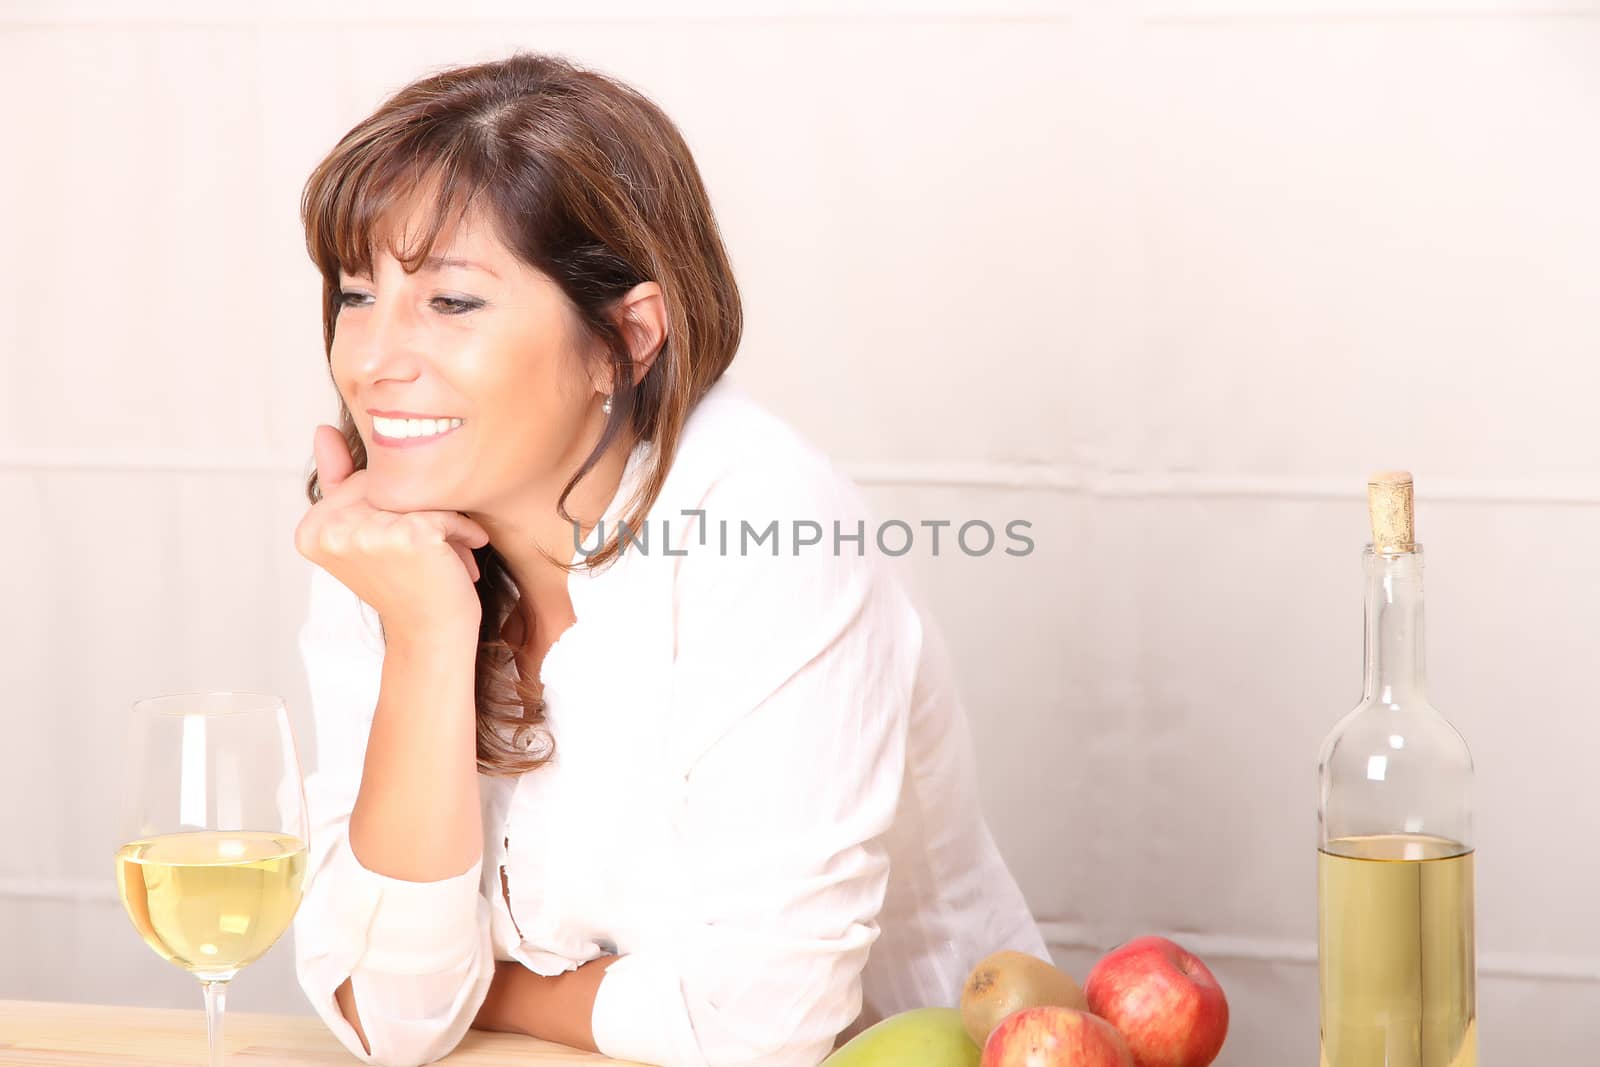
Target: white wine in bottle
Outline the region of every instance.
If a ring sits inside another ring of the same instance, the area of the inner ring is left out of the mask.
[[[1421,546],[1415,542],[1412,479],[1406,472],[1384,472],[1368,483],[1374,542],[1365,548],[1366,600],[1365,684],[1362,702],[1329,733],[1320,756],[1318,889],[1321,1067],[1477,1067],[1474,878],[1470,793],[1473,769],[1469,750],[1456,730],[1428,703],[1425,686]]]
[[[156,836],[124,844],[116,856],[118,891],[136,930],[158,955],[203,978],[228,978],[264,953],[289,926],[300,903],[307,856],[306,843],[285,833],[210,830]]]

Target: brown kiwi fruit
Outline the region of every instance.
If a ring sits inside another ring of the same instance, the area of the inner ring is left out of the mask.
[[[1073,978],[1049,963],[1027,954],[1004,949],[987,957],[970,972],[963,989],[960,1007],[963,1022],[970,1037],[981,1049],[994,1028],[1009,1014],[1034,1006],[1053,1005],[1089,1011],[1083,990]]]

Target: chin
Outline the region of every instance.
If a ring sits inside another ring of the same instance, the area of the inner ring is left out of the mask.
[[[381,477],[375,476],[369,479],[366,494],[367,501],[374,507],[384,511],[399,512],[432,511],[452,511],[459,510],[445,495],[421,485],[395,484]]]

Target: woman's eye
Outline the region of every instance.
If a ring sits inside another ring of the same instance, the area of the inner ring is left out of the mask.
[[[483,306],[481,301],[442,297],[433,297],[432,304],[444,314],[451,315],[463,314]],[[343,308],[364,306],[369,298],[369,294],[359,292],[340,290],[336,298],[336,307]]]

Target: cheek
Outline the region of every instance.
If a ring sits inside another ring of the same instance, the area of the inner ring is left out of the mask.
[[[525,390],[507,391],[498,396],[491,409],[478,419],[472,447],[486,467],[494,468],[502,474],[517,477],[532,473],[543,476],[562,461],[576,430],[564,405],[556,403],[547,388],[537,392]]]
[[[509,350],[532,354],[500,361],[473,376],[473,396],[484,437],[474,445],[520,466],[547,467],[566,460],[583,428],[587,400],[595,399],[588,378],[576,358],[559,350],[551,338],[541,336],[524,339]]]
[[[328,372],[341,398],[348,406],[352,395],[352,385],[348,368],[349,361],[341,352],[340,347],[336,341],[330,354],[327,364]]]
[[[500,484],[532,480],[542,484],[565,480],[594,444],[586,437],[583,407],[551,388],[548,383],[539,391],[508,395],[506,400],[497,406],[492,419],[480,420],[481,433],[471,445],[481,459],[481,469],[495,472],[488,479]]]

